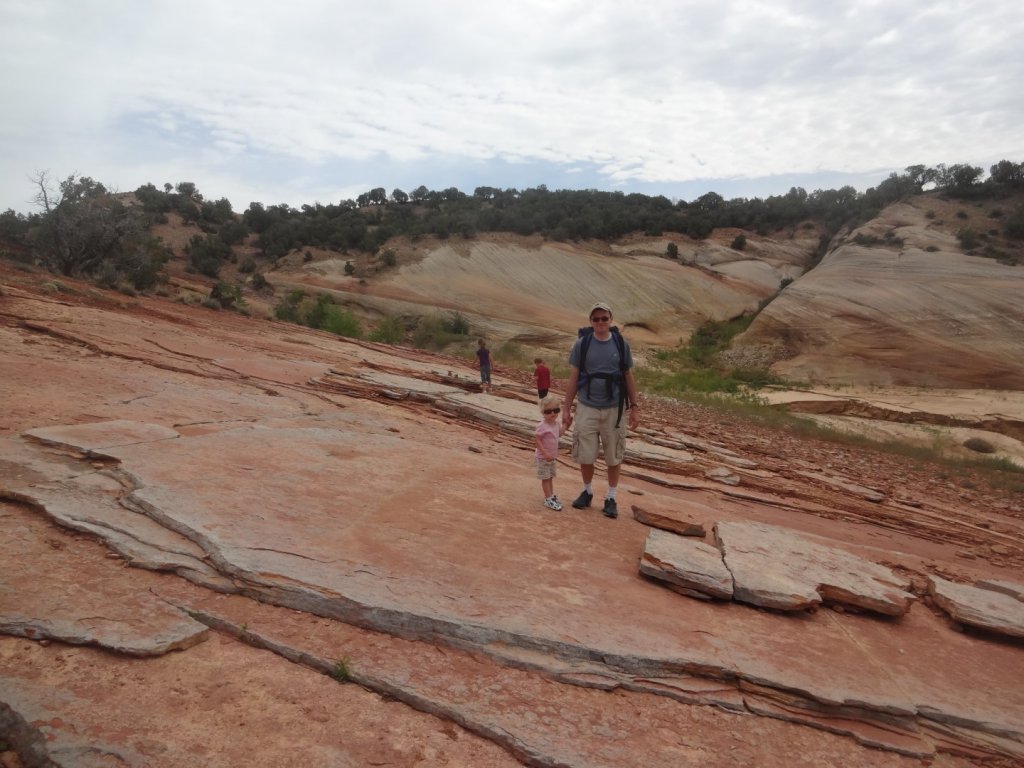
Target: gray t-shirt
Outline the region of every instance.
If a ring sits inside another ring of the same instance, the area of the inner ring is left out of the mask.
[[[614,374],[621,372],[621,368],[618,350],[613,337],[601,342],[596,337],[591,340],[585,363],[585,368],[588,374],[601,373]],[[619,400],[619,391],[624,382],[620,381],[610,381],[600,378],[590,378],[589,387],[585,384],[577,392],[578,401],[585,405],[598,408],[617,407]],[[585,376],[580,364],[580,352],[583,339],[578,337],[569,355],[569,364],[580,369],[580,380],[584,380]],[[634,366],[629,343],[623,338],[626,368],[630,369]]]

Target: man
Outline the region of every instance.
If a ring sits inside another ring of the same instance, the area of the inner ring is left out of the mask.
[[[639,407],[636,386],[632,373],[633,361],[628,343],[612,327],[612,312],[608,303],[598,302],[591,307],[589,315],[592,334],[583,333],[576,341],[569,356],[570,372],[562,415],[563,431],[575,421],[571,409],[574,398],[578,398],[572,447],[572,458],[579,463],[584,487],[572,506],[578,509],[589,507],[593,499],[594,464],[601,448],[607,467],[608,488],[602,511],[609,518],[617,518],[616,492],[625,449],[626,427],[622,422],[623,408],[627,408],[629,428],[636,429],[639,423]]]

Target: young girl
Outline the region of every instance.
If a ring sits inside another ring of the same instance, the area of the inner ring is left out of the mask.
[[[559,418],[561,402],[560,398],[554,395],[548,395],[542,399],[540,405],[542,419],[535,429],[537,477],[541,480],[542,488],[545,497],[544,506],[557,511],[562,509],[562,504],[554,493],[553,480],[556,474],[556,461],[561,430],[561,422]]]

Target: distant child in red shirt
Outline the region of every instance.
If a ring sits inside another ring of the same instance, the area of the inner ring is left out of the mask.
[[[556,462],[562,425],[559,416],[561,409],[561,399],[557,396],[551,395],[543,398],[540,404],[542,418],[535,431],[536,452],[535,453],[537,476],[541,481],[545,507],[558,511],[562,509],[562,504],[554,493],[553,482],[556,472]]]
[[[550,384],[551,378],[550,371],[541,358],[537,357],[534,362],[536,366],[534,373],[535,376],[539,399],[542,400],[546,397],[550,388]]]

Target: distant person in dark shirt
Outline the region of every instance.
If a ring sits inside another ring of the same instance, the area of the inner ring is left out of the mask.
[[[481,390],[486,393],[489,393],[491,389],[491,367],[492,363],[490,350],[488,349],[484,340],[479,339],[478,349],[475,354],[477,359],[477,366],[479,367],[481,383]]]

